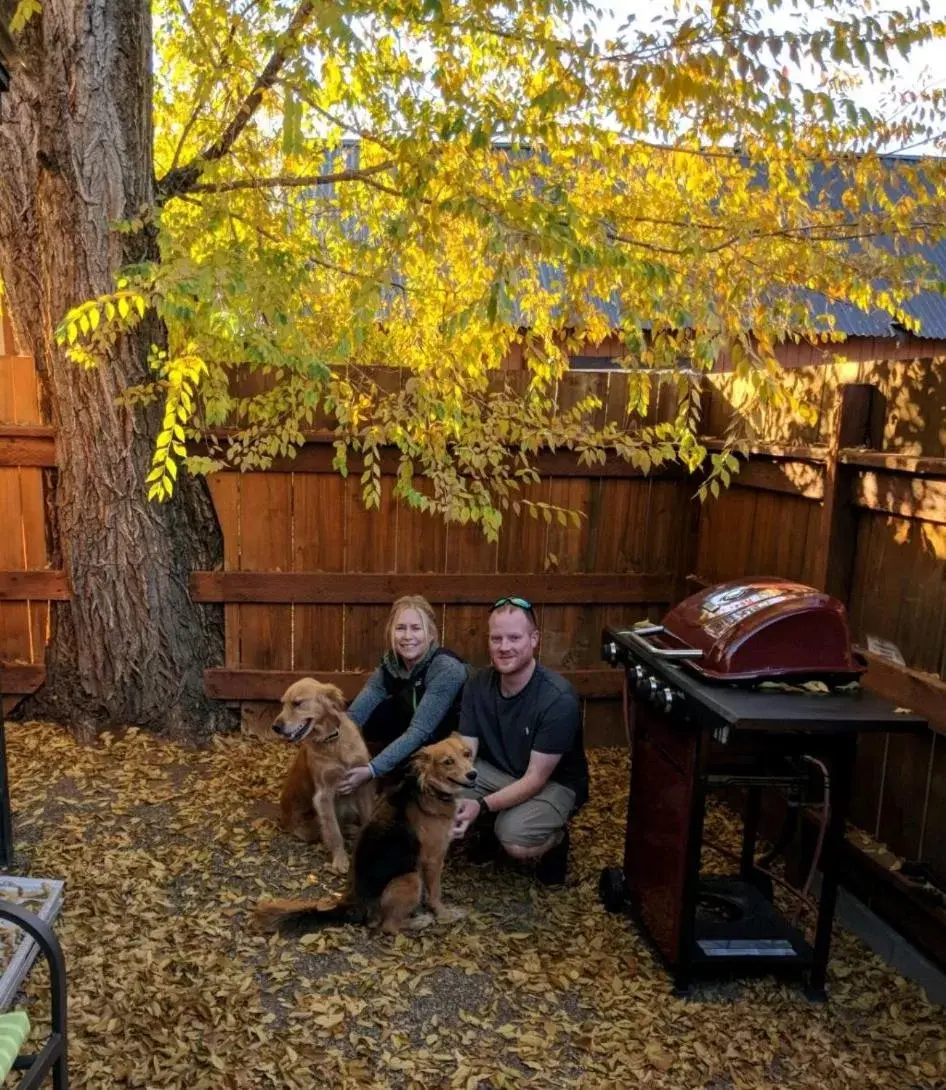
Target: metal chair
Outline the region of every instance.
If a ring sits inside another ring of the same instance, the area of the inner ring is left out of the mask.
[[[16,1090],[34,1090],[41,1086],[47,1074],[51,1072],[53,1090],[68,1090],[67,1057],[67,1002],[65,961],[60,943],[51,927],[37,915],[19,906],[6,901],[0,901],[0,920],[7,920],[27,933],[37,944],[49,965],[51,996],[51,1032],[42,1049],[34,1055],[18,1055],[12,1065],[12,1069],[24,1072]]]

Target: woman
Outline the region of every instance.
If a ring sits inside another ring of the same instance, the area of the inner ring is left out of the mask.
[[[362,730],[370,750],[381,749],[368,764],[351,769],[340,782],[339,791],[347,795],[370,779],[387,776],[400,766],[419,748],[445,737],[457,727],[463,686],[467,678],[467,667],[456,655],[439,646],[437,626],[431,606],[422,596],[400,597],[393,605],[385,630],[387,649],[381,663],[348,709],[348,714]]]

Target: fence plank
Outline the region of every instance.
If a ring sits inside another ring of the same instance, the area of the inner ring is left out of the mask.
[[[883,451],[842,450],[839,455],[839,460],[845,464],[860,467],[877,469],[921,476],[925,475],[946,477],[946,458],[909,455]]]
[[[866,732],[859,736],[858,741],[850,811],[850,821],[872,835],[876,835],[879,827],[880,807],[889,737],[886,733]]]
[[[210,475],[208,482],[213,503],[223,537],[224,553],[224,571],[236,571],[239,567],[240,533],[240,497],[242,477],[238,472],[221,472]],[[225,642],[225,665],[236,668],[240,662],[240,634],[241,606],[227,604],[224,608]]]
[[[24,696],[35,692],[45,681],[45,666],[41,664],[31,664],[0,662],[0,692],[6,696]]]
[[[395,565],[397,572],[421,572],[444,573],[446,569],[446,555],[447,525],[441,517],[413,508],[405,500],[399,500],[397,508],[397,532]],[[414,478],[413,485],[418,491],[430,494],[430,487],[420,478]]]
[[[899,706],[906,707],[928,719],[931,727],[940,734],[946,735],[946,682],[933,675],[892,664],[874,655],[866,653],[869,667],[863,683]]]
[[[349,700],[353,699],[369,676],[368,671],[319,671],[308,674],[298,671],[235,669],[209,669],[204,672],[205,689],[208,696],[215,699],[237,701],[278,701],[287,687],[301,677],[310,676],[320,681],[338,686]],[[614,669],[590,669],[563,672],[563,676],[574,685],[580,696],[588,698],[605,698],[619,695],[622,688],[622,672]]]
[[[935,735],[931,730],[920,733],[892,733],[889,738],[886,769],[879,818],[879,839],[897,854],[909,859],[916,859],[919,854],[927,801],[927,787]]]
[[[359,573],[394,573],[396,552],[397,503],[393,495],[393,478],[382,478],[380,508],[373,511],[366,510],[362,502],[360,481],[348,478],[347,525],[346,574],[332,577],[332,582],[340,586],[343,580],[357,579]],[[373,576],[387,581],[388,592],[359,598],[350,596],[334,597],[321,594],[315,599],[326,602],[346,602],[344,640],[344,669],[349,670],[367,669],[376,666],[383,651],[383,629],[393,601],[402,594],[412,592],[403,588],[396,575]]]
[[[621,479],[632,478],[641,479],[645,476],[640,469],[616,455],[608,455],[604,463],[587,464],[579,460],[579,454],[566,450],[538,451],[532,458],[532,464],[543,477],[555,476],[589,478],[605,477]],[[336,440],[333,432],[309,433],[294,455],[274,458],[267,472],[322,474],[334,473],[333,463],[335,452],[332,443]],[[382,476],[394,476],[398,473],[399,453],[393,446],[380,449],[379,460]],[[658,477],[679,477],[685,474],[680,466],[672,463],[654,469],[651,475]],[[361,455],[351,453],[347,464],[350,478],[357,479],[365,468]],[[208,453],[207,444],[194,443],[189,446],[190,453],[204,455]],[[224,429],[217,429],[217,436],[225,445],[228,432]]]
[[[22,532],[22,514],[18,468],[5,468],[0,470],[0,510],[16,532],[0,533],[0,568],[6,576],[6,584],[11,587],[25,565]],[[16,598],[9,596],[0,601],[0,659],[13,662],[29,662],[31,658],[28,595],[18,593]]]
[[[70,596],[66,573],[60,570],[2,570],[0,574],[0,601],[25,601],[33,599],[68,600]]]
[[[46,518],[43,477],[43,470],[33,468],[20,468],[19,473],[25,563],[28,569],[45,572],[47,563]],[[44,661],[50,614],[50,596],[43,594],[33,594],[29,606],[31,662]]]
[[[320,476],[294,473],[292,480],[293,500],[293,542],[292,565],[294,572],[316,571],[341,573],[345,567],[346,487],[344,479],[336,474]],[[314,605],[298,603],[293,608],[294,635],[293,670],[341,671],[343,664],[344,604]]]
[[[40,413],[37,378],[33,357],[28,355],[15,355],[6,358],[5,364],[11,368],[14,399],[14,423],[37,425],[42,423],[42,418]]]
[[[484,601],[476,606],[446,603],[444,611],[444,644],[471,663],[482,665],[488,661],[487,646],[488,616]],[[479,573],[480,578],[497,572],[498,543],[487,541],[479,527],[451,523],[447,529],[446,569],[448,573]],[[494,584],[492,601],[509,592],[508,580],[503,578],[500,591]]]
[[[867,384],[849,384],[841,386],[835,413],[824,483],[824,500],[819,538],[812,566],[814,585],[832,594],[846,604],[850,603],[854,573],[857,532],[856,513],[851,504],[854,471],[839,461],[841,449],[855,445],[880,446],[883,433],[883,399],[876,388]]]
[[[292,565],[291,540],[291,508],[290,475],[254,472],[245,474],[241,482],[241,514],[240,567],[244,569],[287,573]],[[241,608],[240,633],[240,665],[250,668],[290,669],[292,664],[292,606],[268,603],[245,605]],[[236,577],[238,573],[217,573],[225,578]]]
[[[583,665],[590,656],[589,633],[583,621],[584,610],[578,605],[543,604],[540,652],[541,662],[557,671]],[[564,527],[556,519],[549,527],[546,545],[549,569],[559,577],[583,572],[587,558],[590,529],[588,517],[583,517],[577,526],[570,521]],[[549,502],[564,509],[587,513],[591,504],[591,492],[596,482],[588,480],[558,478],[550,481]]]
[[[938,735],[934,740],[934,749],[930,781],[930,789],[925,816],[922,858],[928,861],[940,882],[946,883],[946,839],[943,835],[943,831],[946,827],[946,738]]]
[[[900,517],[927,521],[942,525],[946,524],[946,481],[913,478],[891,473],[866,471],[857,474],[853,488],[853,501],[856,506],[876,512],[883,512]]]
[[[191,593],[196,601],[242,603],[321,603],[388,604],[400,594],[419,593],[436,603],[489,605],[505,593],[520,593],[537,604],[581,604],[590,603],[629,604],[671,601],[674,580],[672,574],[620,573],[533,574],[528,572],[500,574],[474,573],[346,573],[255,571],[227,572],[203,571],[191,575]]]
[[[770,492],[778,492],[801,497],[811,500],[821,500],[824,496],[824,471],[820,466],[804,461],[769,461],[761,459],[755,460],[740,459],[740,470],[733,478],[733,484],[745,488],[752,488]]]

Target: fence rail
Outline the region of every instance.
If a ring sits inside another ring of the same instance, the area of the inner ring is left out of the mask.
[[[239,603],[388,604],[404,593],[422,595],[433,604],[469,604],[490,605],[514,588],[516,594],[542,605],[568,604],[572,605],[662,603],[672,600],[676,581],[669,575],[634,573],[533,574],[527,571],[502,574],[440,574],[409,572],[386,574],[299,572],[236,572],[198,571],[191,576],[191,594],[195,601]],[[0,598],[3,594],[3,582],[0,574]]]

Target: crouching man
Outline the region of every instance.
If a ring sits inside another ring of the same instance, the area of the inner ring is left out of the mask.
[[[473,857],[485,860],[497,847],[516,860],[535,861],[537,878],[546,886],[565,883],[569,848],[568,819],[588,798],[588,769],[583,745],[579,699],[573,687],[561,676],[535,661],[539,635],[532,604],[522,597],[504,597],[495,603],[489,617],[489,648],[492,667],[480,671],[466,683],[458,729],[474,750],[477,783],[458,805],[452,838],[461,839],[473,828]]]

